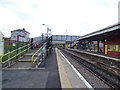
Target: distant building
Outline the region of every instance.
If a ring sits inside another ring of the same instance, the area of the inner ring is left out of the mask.
[[[27,42],[29,41],[29,35],[30,33],[23,28],[24,29],[19,29],[11,31],[11,40],[14,41]]]
[[[4,40],[4,45],[10,45],[11,43],[11,38],[9,37],[5,37],[3,38]]]

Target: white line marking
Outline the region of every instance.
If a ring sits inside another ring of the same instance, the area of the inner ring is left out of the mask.
[[[58,50],[60,53],[65,59],[72,68],[76,73],[79,77],[85,84],[90,90],[94,90],[94,89],[86,80],[78,71],[68,60],[61,52],[61,51]]]

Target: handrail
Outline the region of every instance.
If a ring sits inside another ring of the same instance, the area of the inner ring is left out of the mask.
[[[43,42],[42,46],[32,55],[32,62],[35,63],[35,62],[41,54],[42,55],[43,55],[44,55],[42,51],[43,47],[45,46],[45,42]],[[35,55],[37,55],[37,56],[34,60]],[[45,41],[47,39],[43,40]],[[43,60],[43,56],[42,57]]]
[[[31,43],[26,45],[25,45],[21,47],[19,47],[19,48],[12,51],[4,54],[0,56],[0,60],[1,64],[3,64],[7,62],[16,57],[22,53],[30,49],[31,47]],[[22,51],[21,51],[15,55],[4,61],[2,61],[4,56],[6,56],[15,52],[24,48],[27,47],[27,49],[26,49]]]
[[[0,55],[0,64],[3,64],[11,60],[28,50],[33,46],[31,46],[32,43],[29,43],[30,44],[24,45],[24,46],[18,48],[19,48],[12,51],[4,54],[6,54]],[[38,59],[39,56],[43,54],[40,51],[42,49],[42,47],[39,48],[39,49],[32,55],[32,60],[31,61],[34,63],[35,63],[36,60]],[[3,61],[3,58],[4,56],[10,55],[17,52],[18,51],[19,52],[11,57],[7,58],[8,59]],[[34,59],[35,55],[38,54],[37,56],[37,58]],[[22,50],[23,48],[25,48],[25,50]],[[33,43],[36,43],[37,41]],[[22,50],[22,51],[19,51],[19,50]],[[47,40],[45,39],[44,41]],[[40,53],[38,54],[39,51]],[[27,47],[25,48],[25,47]],[[27,49],[26,48],[27,48]]]
[[[40,56],[41,55],[41,52],[40,51],[42,49],[42,47],[37,50],[37,51],[32,55],[32,62],[35,63],[35,61],[37,60],[38,56]],[[38,54],[37,58],[34,59],[35,55],[37,55]],[[39,52],[40,52],[40,53]],[[38,54],[39,53],[39,54]]]

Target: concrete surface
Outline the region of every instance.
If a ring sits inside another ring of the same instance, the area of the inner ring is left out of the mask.
[[[46,58],[44,64],[45,62],[45,67],[40,68],[42,67],[38,68],[40,69],[32,69],[34,70],[30,69],[31,70],[27,69],[29,70],[23,69],[18,69],[8,70],[4,69],[2,73],[2,84],[3,88],[61,88],[60,80],[59,75],[57,61],[55,52],[54,50],[51,54],[51,55]]]

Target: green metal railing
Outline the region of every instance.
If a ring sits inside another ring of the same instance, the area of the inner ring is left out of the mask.
[[[16,60],[21,56],[25,54],[26,52],[27,54],[27,50],[28,52],[30,48],[31,50],[32,45],[31,47],[32,43],[30,43],[28,44],[23,46],[18,48],[19,49],[16,49],[10,52],[6,53],[2,55],[0,55],[0,64],[5,64],[6,66],[5,62],[6,63],[9,65],[7,66],[11,65],[8,63],[11,63]],[[46,56],[46,51],[45,50],[46,44],[44,41],[43,46],[40,47],[32,56],[30,61],[33,63],[38,62],[38,63],[42,61]]]
[[[0,56],[0,64],[2,64],[6,63],[11,60],[18,57],[20,55],[25,53],[26,51],[27,53],[27,49],[28,51],[31,47],[31,43],[24,46],[20,47],[19,48],[7,53]],[[8,56],[8,55],[10,55],[9,59]]]

